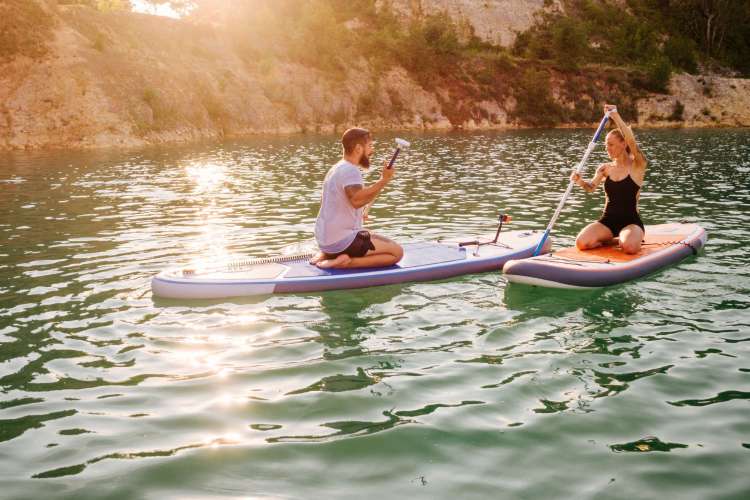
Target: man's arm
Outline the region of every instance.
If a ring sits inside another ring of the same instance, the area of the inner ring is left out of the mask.
[[[395,174],[395,168],[388,168],[387,161],[383,166],[382,174],[379,180],[370,186],[355,185],[345,186],[345,192],[350,202],[355,209],[361,208],[375,200],[375,199]]]
[[[361,185],[351,185],[344,188],[347,196],[350,202],[355,209],[361,208],[374,200],[383,189],[387,183],[382,177],[372,185],[364,187]]]

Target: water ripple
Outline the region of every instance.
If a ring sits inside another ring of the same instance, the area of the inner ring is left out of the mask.
[[[313,483],[325,497],[458,497],[648,497],[652,490],[686,498],[731,497],[746,492],[748,372],[750,317],[750,228],[750,134],[747,130],[637,131],[650,164],[640,204],[646,223],[688,220],[704,225],[710,237],[703,253],[634,283],[590,292],[553,291],[507,284],[498,273],[343,292],[185,302],[151,298],[148,279],[161,269],[194,260],[243,255],[263,256],[310,241],[323,175],[340,153],[334,137],[302,136],[128,152],[13,153],[3,156],[0,184],[0,458],[4,493],[13,498],[119,496],[164,498],[261,496],[307,498]],[[370,228],[402,241],[492,232],[498,212],[512,213],[514,229],[541,229],[547,222],[591,133],[585,130],[407,135],[414,146],[399,162],[395,182],[381,194],[371,213]],[[604,195],[574,191],[552,234],[557,244],[571,244],[581,226],[599,216]],[[376,137],[376,165],[390,154],[391,135]],[[601,147],[593,154],[587,172],[606,159]],[[371,183],[378,175],[375,169],[364,176]]]

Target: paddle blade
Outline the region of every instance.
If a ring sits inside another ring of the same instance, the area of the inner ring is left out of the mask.
[[[543,234],[541,239],[532,256],[537,256],[541,253],[548,238],[550,233],[550,229],[547,229]]]

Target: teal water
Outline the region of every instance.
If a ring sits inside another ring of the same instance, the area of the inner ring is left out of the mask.
[[[651,161],[640,205],[646,224],[685,220],[702,224],[710,235],[704,253],[639,281],[594,292],[553,291],[506,284],[498,272],[449,280],[348,291],[203,302],[154,301],[148,279],[159,270],[198,258],[218,258],[233,254],[263,256],[310,237],[324,173],[339,155],[334,137],[263,138],[219,145],[123,152],[8,154],[0,157],[0,478],[3,498],[623,498],[749,498],[750,492],[750,277],[750,130],[639,131],[639,140]],[[544,228],[566,184],[567,170],[579,159],[592,130],[406,135],[413,144],[394,181],[373,208],[370,228],[400,240],[492,231],[499,210],[513,214],[513,228]],[[555,244],[571,244],[578,228],[599,216],[604,194],[573,194],[554,231]],[[382,135],[375,146],[381,162],[388,155],[391,136]],[[590,173],[605,156],[600,146],[586,169]]]

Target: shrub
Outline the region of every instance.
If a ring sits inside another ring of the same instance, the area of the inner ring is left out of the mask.
[[[129,0],[95,0],[95,7],[99,10],[104,12],[129,10],[131,9],[131,5]]]
[[[25,56],[34,59],[40,59],[48,53],[47,41],[53,37],[52,29],[55,23],[51,15],[39,6],[36,1],[24,0],[11,2],[0,2],[0,17],[2,24],[0,28],[0,62],[11,59],[16,56]]]
[[[150,88],[146,88],[143,92],[142,98],[152,109],[156,107],[158,100],[158,95],[154,89]]]
[[[669,121],[683,121],[684,116],[684,106],[678,99],[674,105],[672,113],[668,118]]]
[[[531,29],[526,31],[517,33],[511,48],[511,53],[516,56],[519,57],[526,55],[531,39],[533,35]]]
[[[94,41],[92,45],[94,49],[100,52],[104,52],[104,51],[109,44],[109,40],[105,35],[100,32],[98,32],[95,37]]]
[[[570,70],[577,69],[579,62],[585,57],[588,46],[586,31],[583,24],[571,18],[567,17],[560,20],[552,29],[552,45],[555,58],[562,68]]]
[[[698,72],[698,68],[696,58],[696,43],[689,39],[678,35],[670,37],[664,46],[664,53],[669,59],[674,66],[684,70],[689,73],[694,74]]]
[[[654,53],[657,51],[656,36],[655,30],[644,21],[629,16],[624,18],[622,22],[615,24],[611,31],[612,49],[612,53],[615,57],[614,61],[620,64],[629,62],[633,64],[644,62]]]
[[[673,69],[668,58],[662,55],[659,55],[646,66],[646,76],[645,85],[646,89],[656,92],[662,92],[666,93]]]
[[[515,95],[517,103],[513,116],[532,125],[553,125],[560,120],[561,111],[560,107],[551,96],[549,77],[545,71],[529,68],[523,74],[517,83],[515,90]]]

